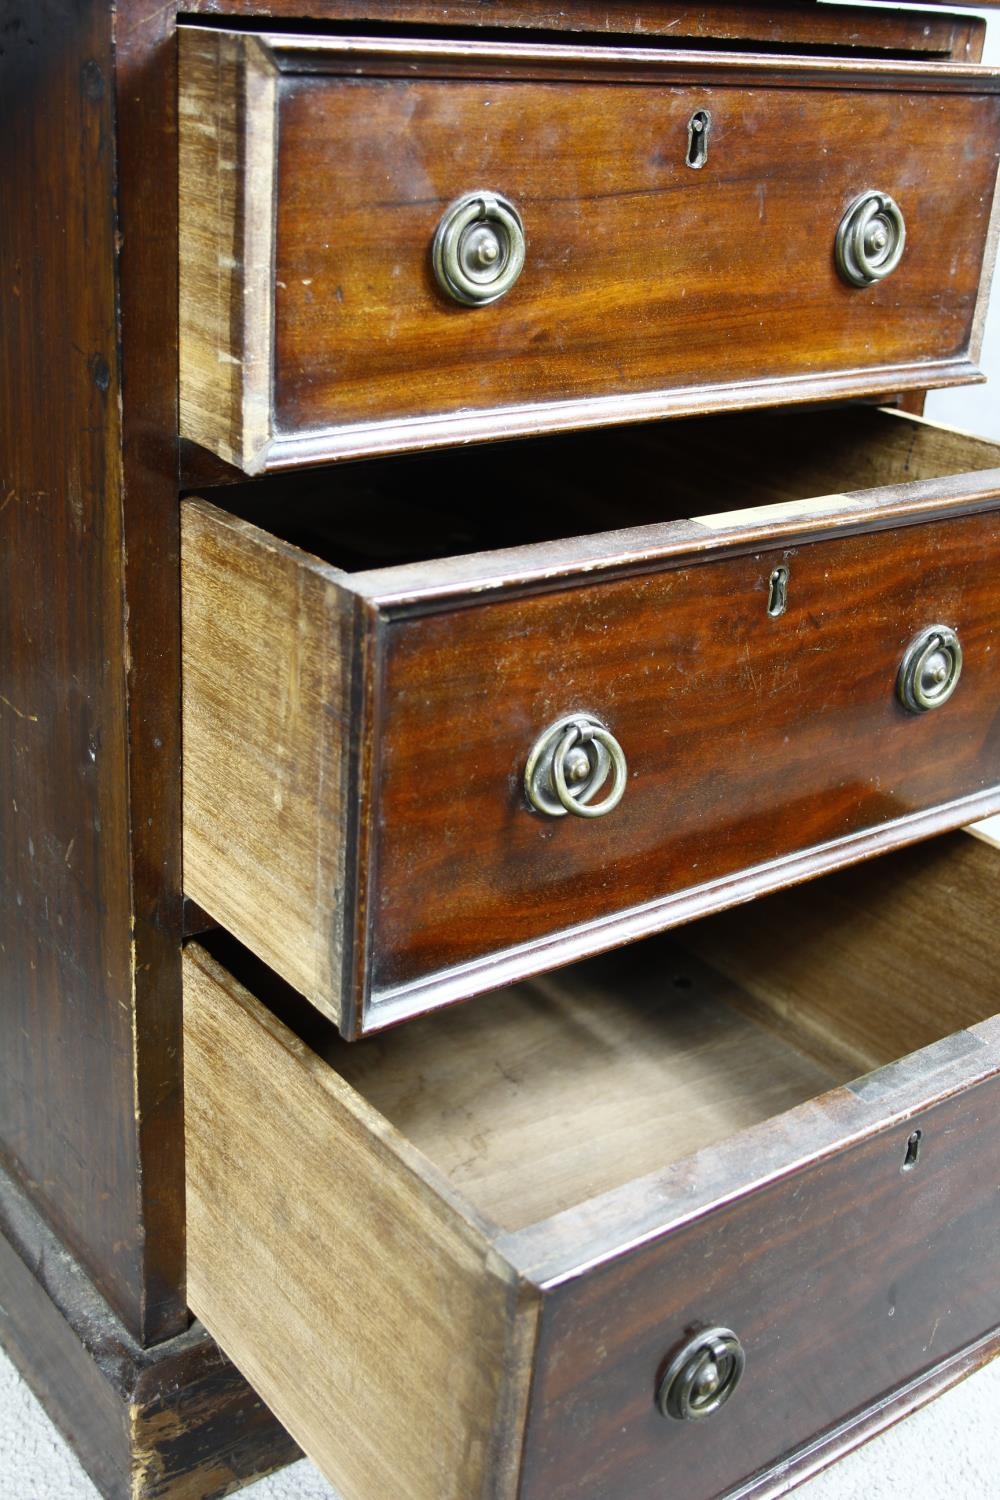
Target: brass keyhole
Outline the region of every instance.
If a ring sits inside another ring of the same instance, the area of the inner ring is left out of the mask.
[[[697,110],[692,115],[688,123],[688,142],[686,164],[693,169],[700,169],[706,164],[708,156],[708,139],[711,126],[711,114],[705,110]]]
[[[923,1135],[922,1130],[916,1129],[908,1138],[901,1171],[906,1172],[913,1170],[918,1163]]]
[[[777,617],[783,615],[787,608],[788,585],[790,573],[788,566],[782,564],[771,572],[769,583],[769,592],[767,612],[770,617]]]

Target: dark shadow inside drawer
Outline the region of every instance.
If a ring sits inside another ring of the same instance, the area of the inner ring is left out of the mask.
[[[1000,448],[896,413],[865,409],[733,417],[504,445],[491,452],[396,460],[222,491],[226,511],[198,498],[184,504],[185,893],[353,1036],[988,814],[1000,808]]]
[[[723,522],[724,513],[801,503],[810,498],[932,480],[1000,465],[1000,448],[991,442],[869,406],[843,409],[744,413],[493,444],[487,451],[473,447],[289,473],[270,480],[227,486],[217,494],[225,509],[348,572],[412,564],[702,516]]]

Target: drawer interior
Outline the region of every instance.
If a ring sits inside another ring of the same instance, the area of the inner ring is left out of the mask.
[[[730,1138],[813,1097],[871,1074],[856,1090],[878,1092],[898,1060],[929,1048],[907,1066],[930,1071],[976,1043],[966,1031],[1000,1008],[997,925],[1000,849],[960,831],[697,923],[349,1045],[292,992],[267,980],[263,969],[217,938],[215,953],[259,994],[379,1113],[420,1149],[477,1211],[508,1232],[523,1228]]]
[[[999,445],[889,410],[858,407],[798,412],[745,413],[502,443],[491,446],[488,464],[477,449],[462,449],[345,465],[225,488],[218,497],[224,507],[349,573],[689,518],[717,522],[728,514],[734,525],[746,510],[769,507],[780,520],[783,507],[814,497],[899,486],[1000,467]]]

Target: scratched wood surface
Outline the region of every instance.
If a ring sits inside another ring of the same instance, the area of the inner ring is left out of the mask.
[[[995,181],[1000,112],[995,79],[923,78],[901,64],[756,63],[676,52],[548,54],[431,41],[409,66],[387,45],[237,37],[196,28],[186,35],[193,66],[182,69],[184,185],[194,231],[182,238],[182,410],[185,435],[249,471],[364,450],[363,428],[376,446],[421,446],[421,423],[475,423],[468,413],[522,412],[511,422],[541,428],[568,421],[570,405],[605,401],[604,420],[627,416],[635,398],[646,416],[803,398],[810,381],[827,396],[851,392],[864,375],[875,390],[954,377],[970,349]],[[436,287],[428,256],[435,229],[449,204],[484,186],[511,199],[523,216],[529,251],[518,285],[490,307],[460,308]],[[844,284],[832,255],[837,228],[849,205],[872,184],[896,196],[910,228],[904,260],[888,281],[863,289]],[[697,109],[711,113],[707,161],[699,171],[688,165],[688,122]],[[257,347],[273,321],[269,359]]]
[[[176,15],[157,0],[114,7],[94,0],[7,0],[0,19],[0,124],[4,209],[0,219],[0,532],[9,566],[0,613],[0,768],[4,789],[0,831],[0,1298],[4,1344],[105,1495],[188,1500],[228,1488],[295,1456],[287,1436],[202,1329],[192,1331],[185,1295],[181,1088],[179,666],[176,367]],[[2,1454],[0,1491],[17,1485]]]
[[[110,1500],[203,1500],[206,1495],[227,1493],[250,1477],[295,1459],[300,1452],[258,1396],[199,1324],[151,1348],[141,1347],[23,1193],[4,1173],[0,1173],[0,1299],[4,1309],[3,1346],[98,1488]],[[22,1471],[14,1469],[9,1449],[0,1454],[0,1475],[6,1495],[24,1496]]]
[[[985,28],[980,18],[946,13],[914,17],[848,6],[831,9],[802,3],[678,5],[666,9],[654,3],[634,4],[629,0],[576,0],[571,9],[543,0],[520,0],[517,5],[498,4],[491,0],[462,0],[448,5],[446,13],[432,0],[269,0],[266,13],[275,20],[361,23],[371,21],[398,26],[472,27],[583,32],[625,37],[634,42],[637,37],[700,38],[790,49],[801,47],[859,54],[924,53],[962,60],[979,60]],[[184,6],[186,14],[213,17],[260,15],[259,0],[192,0]]]
[[[187,1325],[182,1283],[183,1223],[176,981],[179,910],[176,730],[177,617],[170,572],[175,558],[176,422],[169,370],[173,345],[172,186],[170,21],[147,28],[142,61],[133,56],[134,26],[160,7],[137,5],[119,27],[117,60],[143,131],[118,158],[113,146],[116,88],[110,7],[74,0],[6,4],[0,64],[0,134],[4,142],[4,211],[0,218],[0,279],[4,288],[0,370],[0,535],[10,566],[0,611],[0,773],[4,788],[0,833],[0,1152],[134,1334],[159,1339]],[[145,247],[131,243],[129,268],[143,266],[142,309],[130,274],[116,281],[123,214],[131,233],[144,197],[133,174],[137,155],[161,159]],[[150,339],[144,359],[120,342],[123,330]],[[123,399],[124,366],[133,376]]]
[[[995,1177],[994,1118],[1000,1087],[995,1074],[980,1086],[926,1108],[728,1205],[550,1293],[543,1326],[525,1458],[524,1495],[532,1500],[665,1500],[713,1500],[758,1470],[770,1471],[780,1494],[773,1454],[795,1454],[850,1412],[875,1406],[894,1389],[995,1328],[995,1276],[989,1250],[1000,1225],[995,1191],[985,1185]],[[653,1396],[665,1362],[695,1328],[719,1324],[736,1329],[748,1356],[745,1380],[708,1435],[700,1424],[667,1422],[654,1407]],[[922,1158],[912,1172],[900,1171],[914,1126],[923,1130]],[[896,1101],[904,1109],[920,1096],[915,1092]],[[753,1174],[752,1145],[743,1166]]]

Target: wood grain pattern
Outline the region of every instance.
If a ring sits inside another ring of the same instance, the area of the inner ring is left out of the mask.
[[[108,1500],[203,1500],[207,1494],[220,1495],[299,1456],[295,1445],[237,1371],[198,1324],[148,1350],[140,1346],[15,1184],[0,1172],[0,1299],[4,1308],[3,1343],[8,1354],[65,1437],[99,1491]],[[8,1473],[3,1454],[8,1494],[20,1489],[17,1477]]]
[[[992,811],[997,799],[995,571],[998,471],[941,481],[921,476],[997,459],[996,447],[901,415],[871,411],[757,425],[748,418],[597,439],[498,456],[490,477],[468,484],[470,460],[421,471],[439,506],[407,525],[393,485],[411,494],[409,470],[354,471],[340,486],[306,494],[306,544],[337,557],[338,515],[355,565],[365,557],[352,516],[389,549],[468,535],[469,512],[448,510],[448,496],[467,496],[489,534],[511,474],[531,470],[524,510],[542,530],[625,509],[720,506],[697,519],[505,551],[345,573],[199,501],[185,504],[186,889],[191,896],[351,1034],[605,947],[721,906],[862,854],[858,841],[877,829],[885,846],[919,835],[912,820],[935,808],[940,828]],[[594,712],[621,740],[632,771],[623,805],[599,824],[549,820],[528,811],[520,780],[533,739],[563,713]],[[894,697],[899,660],[916,631],[939,620],[958,629],[966,652],[965,677],[946,708],[921,717],[905,713]],[[802,489],[905,476],[909,484],[801,502]],[[791,567],[789,611],[777,621],[766,614],[767,580],[776,565]],[[725,431],[746,455],[735,481]],[[293,534],[300,515],[293,491],[283,513]]]
[[[898,1384],[992,1329],[996,1316],[990,1249],[998,1230],[995,1172],[994,1120],[1000,1089],[996,1077],[956,1099],[945,1100],[729,1205],[549,1293],[526,1454],[525,1500],[608,1500],[624,1494],[631,1500],[712,1500],[758,1470],[771,1468],[775,1453],[794,1454],[849,1411],[870,1407]],[[737,1329],[747,1352],[747,1375],[708,1442],[695,1423],[667,1423],[652,1404],[659,1372],[690,1331],[716,1322]],[[913,1126],[924,1131],[923,1160],[912,1174],[899,1171]]]
[[[581,972],[572,967],[352,1044],[328,1035],[317,1048],[324,1059],[438,1167],[477,1210],[508,1231],[523,1228],[727,1138],[855,1076],[857,1069],[844,1057],[819,1066],[778,1033],[741,1016],[732,1003],[739,990],[668,940],[630,948]],[[662,971],[659,985],[647,982],[651,964]]]
[[[112,44],[112,6],[78,0],[8,0],[0,56],[0,135],[4,143],[4,210],[0,218],[0,283],[3,287],[0,383],[0,539],[11,566],[0,610],[0,778],[5,789],[0,827],[0,1028],[0,1145],[5,1161],[138,1339],[162,1339],[187,1325],[181,1280],[183,1226],[177,1007],[178,888],[177,759],[177,619],[170,565],[175,558],[176,450],[171,369],[173,335],[133,361],[134,281],[119,278],[122,226],[130,237],[129,268],[141,261],[138,222],[150,232],[149,260],[164,259],[158,317],[172,329],[172,160],[168,146],[159,182],[168,229],[160,240],[136,193],[133,150],[155,160],[170,136],[171,50],[149,26],[151,80],[130,50],[134,24],[160,8],[137,3]],[[114,149],[117,67],[128,77],[129,98],[144,101],[142,136],[121,155]],[[128,616],[139,595],[150,610],[147,622]]]
[[[685,948],[740,984],[757,1016],[819,1058],[850,1059],[856,1075],[883,1065],[903,1051],[915,1051],[946,1034],[967,1027],[1000,1006],[1000,986],[993,940],[998,899],[996,859],[986,858],[973,840],[959,834],[824,880],[822,903],[802,888],[779,893],[756,908],[742,908],[685,929],[680,938]],[[910,934],[906,945],[894,940],[901,931]],[[772,940],[775,930],[787,935],[779,945]]]
[[[782,48],[804,47],[855,53],[920,52],[976,61],[981,54],[984,27],[979,18],[949,14],[914,17],[847,6],[829,12],[824,7],[791,3],[762,5],[726,3],[694,7],[674,6],[668,11],[651,3],[636,5],[626,0],[576,0],[571,10],[544,0],[521,0],[514,6],[487,0],[461,0],[448,6],[446,17],[434,0],[269,0],[266,13],[275,20],[368,23],[422,26],[532,29],[619,35],[634,43],[637,37],[701,38],[724,42],[757,42]],[[188,15],[225,16],[260,15],[259,0],[193,0],[184,7]]]
[[[320,996],[338,1014],[344,967],[350,961],[356,905],[347,850],[352,832],[354,682],[352,601],[337,587],[334,570],[304,566],[302,555],[206,507],[183,506],[183,561],[185,832],[185,891],[307,994]]]
[[[201,159],[207,119],[227,142],[234,132],[232,92],[208,54],[244,48],[243,69],[276,71],[265,105],[236,103],[237,160],[245,163],[233,203],[223,194],[219,227],[183,239],[181,278],[193,356],[182,355],[183,434],[251,472],[388,446],[404,447],[490,432],[500,412],[510,431],[744,405],[769,393],[769,402],[849,393],[860,376],[884,392],[961,376],[976,311],[1000,137],[996,75],[945,65],[817,63],[619,49],[289,38],[245,39],[194,29],[187,35],[198,64],[185,76],[183,116],[196,134],[183,194],[197,222],[218,200],[214,170]],[[527,268],[513,291],[489,308],[460,309],[436,291],[428,249],[447,205],[483,182],[512,199],[523,213],[529,245]],[[861,291],[840,281],[831,252],[841,215],[868,183],[877,182],[900,200],[912,231],[904,262],[889,282]],[[686,166],[687,121],[696,108],[711,108],[709,163],[698,173]],[[267,439],[241,421],[231,379],[239,370],[257,414],[273,400]],[[273,244],[251,264],[241,258],[239,223],[273,225]],[[274,319],[269,360],[247,350]],[[236,248],[220,282],[218,243]],[[259,171],[254,141],[268,141]],[[220,389],[204,391],[221,367]],[[277,129],[276,175],[269,169]]]
[[[697,567],[679,561],[664,571],[461,611],[400,620],[388,626],[379,696],[384,717],[377,752],[379,818],[372,877],[380,902],[372,959],[372,990],[385,997],[431,975],[677,893],[998,783],[999,618],[993,604],[1000,520],[993,514],[832,541],[794,543]],[[612,816],[597,822],[528,814],[521,779],[536,736],[567,713],[587,711],[608,726],[623,746],[631,770],[626,795]],[[922,717],[905,713],[894,694],[899,663],[910,640],[937,620],[951,623],[967,646],[964,681],[947,707]],[[767,580],[778,565],[790,567],[789,608],[778,622],[766,615]]]
[[[826,1087],[831,1074],[797,1055],[794,1027],[736,1047],[721,1014],[741,984],[685,957],[680,942],[659,940],[373,1040],[347,1045],[304,1014],[310,1048],[253,1000],[204,950],[188,948],[186,1019],[191,1101],[192,1286],[218,1322],[221,1340],[265,1390],[289,1391],[288,1349],[300,1354],[293,1431],[341,1487],[347,1448],[366,1448],[394,1357],[416,1370],[438,1362],[466,1314],[469,1266],[463,1250],[448,1320],[414,1315],[413,1294],[394,1289],[401,1258],[443,1257],[458,1242],[476,1245],[472,1280],[519,1286],[518,1382],[532,1363],[530,1407],[515,1405],[486,1465],[464,1491],[589,1500],[706,1500],[775,1471],[853,1441],[845,1414],[912,1401],[915,1376],[940,1370],[988,1336],[996,1320],[991,1245],[998,1231],[993,1124],[1000,1090],[1000,1018],[982,1019],[1000,995],[976,983],[960,940],[933,953],[938,985],[965,998],[925,1018],[932,1046],[782,1114],[789,1100]],[[703,1429],[662,1419],[653,1400],[663,1362],[693,1328],[720,1321],[736,1328],[749,1353],[744,1386],[715,1423],[725,1441],[705,1445]],[[996,973],[996,848],[962,834],[942,842],[932,864],[922,849],[899,854],[891,872],[917,880],[932,908],[945,897]],[[885,1058],[909,1050],[924,979],[905,959],[912,943],[911,912],[861,870],[836,882],[854,888],[854,907],[879,909],[879,944],[901,958],[896,983],[869,1009],[871,1047]],[[864,1016],[872,947],[841,978],[849,1015]],[[777,947],[787,940],[787,914],[779,902],[758,904],[760,926]],[[487,1319],[470,1358],[509,1377]],[[385,1482],[357,1467],[343,1490],[348,1500],[377,1500]],[[349,1348],[355,1386],[370,1393],[362,1411],[342,1402],[341,1360]],[[659,1072],[663,1112],[657,1122],[634,1093]],[[290,1021],[300,1005],[272,980],[267,996]],[[479,1400],[445,1409],[454,1423],[479,1420]],[[923,1132],[917,1166],[901,1171],[913,1129]],[[857,1041],[847,1032],[838,1076],[849,1078]],[[686,1091],[702,1103],[675,1135]],[[817,912],[827,907],[825,881],[804,894]],[[812,950],[822,1003],[824,951]],[[538,1346],[524,1329],[541,1307]],[[312,1388],[331,1365],[327,1398]],[[289,1343],[289,1318],[310,1324]],[[358,1219],[365,1223],[364,1250],[353,1248]],[[501,1488],[488,1476],[503,1453]],[[387,1356],[381,1320],[396,1332]],[[795,1006],[812,1004],[803,985]]]
[[[345,1500],[400,1494],[423,1500],[513,1497],[536,1309],[528,1290],[491,1254],[487,1229],[461,1207],[437,1172],[325,1066],[267,1016],[208,956],[190,947],[185,958],[185,1060],[188,1112],[189,1287],[192,1307],[333,1481]]]
[[[990,1362],[1000,1351],[1000,1331],[994,1331],[969,1346],[939,1362],[863,1411],[853,1413],[836,1426],[800,1449],[777,1469],[771,1468],[747,1481],[732,1493],[732,1500],[780,1500],[790,1492],[790,1487],[798,1485],[821,1472],[829,1465],[955,1386]]]
[[[256,294],[273,276],[272,224],[266,206],[272,191],[276,120],[276,76],[254,39],[183,29],[179,35],[184,83],[180,98],[179,173],[184,186],[179,199],[179,260],[184,273],[180,304],[179,357],[184,373],[180,391],[180,426],[186,436],[203,443],[211,434],[211,446],[223,459],[235,461],[264,444],[269,436],[272,327],[272,301]]]
[[[177,69],[175,16],[157,0],[142,0],[114,11],[117,244],[122,249],[116,264],[121,368],[121,495],[108,494],[107,504],[121,506],[122,617],[128,771],[131,985],[127,1000],[134,1010],[134,1123],[139,1161],[138,1182],[145,1329],[152,1340],[185,1327],[183,1166],[178,1148],[183,1135],[180,1009],[181,863],[179,545],[177,493],[177,388],[163,373],[174,366],[177,337]]]

